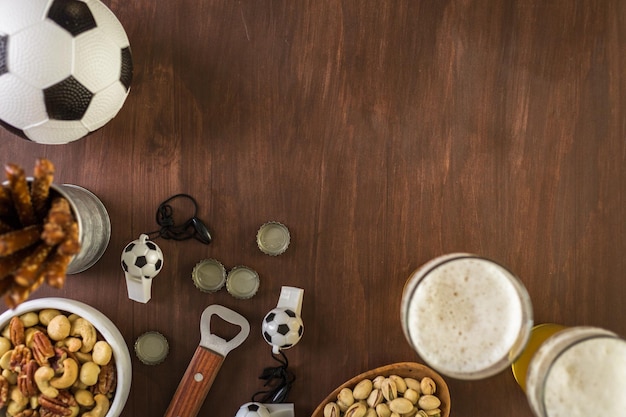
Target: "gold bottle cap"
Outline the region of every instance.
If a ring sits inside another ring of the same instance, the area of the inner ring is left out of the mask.
[[[214,259],[206,259],[197,263],[193,269],[192,274],[192,279],[195,286],[201,291],[211,293],[218,291],[223,287],[226,281],[226,271],[223,265],[218,261]]]
[[[257,233],[257,244],[260,250],[264,253],[273,256],[279,255],[285,252],[290,243],[290,233],[287,227],[279,222],[272,221],[264,224],[260,227]]]
[[[168,354],[169,350],[169,345],[166,338],[161,333],[154,331],[150,331],[139,336],[135,343],[135,352],[141,362],[147,365],[155,365],[164,361]]]
[[[258,290],[260,283],[259,275],[253,270],[244,266],[237,266],[230,270],[227,276],[226,285],[227,291],[234,297],[240,299],[248,299],[255,295]]]

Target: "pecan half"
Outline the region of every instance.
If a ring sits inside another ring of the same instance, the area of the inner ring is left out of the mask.
[[[39,411],[31,409],[27,409],[15,415],[14,417],[40,417]]]
[[[9,327],[10,339],[14,346],[17,346],[25,343],[25,331],[23,323],[19,317],[14,316],[10,321]]]
[[[13,350],[10,360],[9,369],[14,372],[19,374],[22,368],[30,361],[32,357],[31,350],[25,345],[21,344],[16,346]]]
[[[116,370],[114,362],[110,361],[108,364],[101,367],[100,373],[98,376],[98,382],[92,387],[92,391],[94,395],[99,393],[111,398],[113,393],[115,392],[117,380],[116,375]]]
[[[26,397],[31,397],[37,395],[39,391],[34,378],[35,372],[39,367],[36,361],[31,359],[23,366],[18,376],[18,386],[22,394]]]
[[[0,408],[2,408],[7,404],[9,397],[9,392],[10,386],[9,382],[5,377],[0,375]]]
[[[68,416],[72,414],[71,406],[77,406],[77,403],[71,393],[65,390],[60,390],[59,395],[55,398],[51,398],[44,395],[43,394],[38,397],[39,401],[42,417],[47,416]]]
[[[36,331],[33,336],[33,342],[32,353],[34,358],[40,366],[48,365],[48,360],[55,356],[55,350],[49,338],[41,331]]]

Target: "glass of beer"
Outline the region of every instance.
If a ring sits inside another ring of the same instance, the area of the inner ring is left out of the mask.
[[[526,394],[533,413],[538,417],[578,417],[595,415],[610,416],[626,416],[626,340],[619,338],[614,332],[594,327],[570,327],[557,332],[543,343],[532,357],[528,369],[526,380]]]
[[[532,305],[527,291],[519,279],[505,267],[493,261],[477,255],[461,253],[453,253],[435,258],[419,268],[408,278],[403,291],[401,305],[401,319],[403,331],[408,342],[427,364],[441,373],[454,378],[468,380],[485,378],[496,374],[509,367],[521,353],[528,340],[532,325]]]

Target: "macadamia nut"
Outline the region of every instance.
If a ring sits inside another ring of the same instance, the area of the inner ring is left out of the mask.
[[[101,366],[107,365],[110,361],[112,356],[112,349],[110,345],[105,341],[99,341],[94,344],[92,354],[93,362]]]
[[[70,333],[71,324],[67,317],[63,315],[57,315],[50,321],[47,327],[47,331],[48,335],[52,340],[59,341],[64,339],[68,337]]]

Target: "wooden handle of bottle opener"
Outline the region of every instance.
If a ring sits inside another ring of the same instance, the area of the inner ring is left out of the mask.
[[[196,417],[225,358],[201,346],[198,346],[166,412],[164,417]]]

